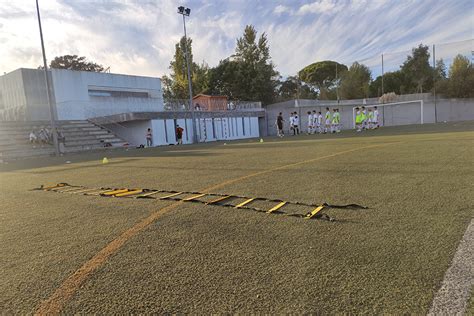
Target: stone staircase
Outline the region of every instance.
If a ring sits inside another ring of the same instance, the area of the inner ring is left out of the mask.
[[[50,128],[49,122],[43,121],[24,122],[18,121],[0,121],[0,161],[6,161],[25,158],[48,156],[54,155],[54,147],[49,144],[29,144],[29,134],[33,129],[36,133],[42,128]],[[62,153],[68,153],[86,151],[110,148],[103,145],[109,143],[114,147],[121,147],[126,143],[124,141],[105,128],[98,126],[88,121],[80,120],[75,121],[57,121],[57,127],[61,132],[65,138],[64,146],[60,146]]]

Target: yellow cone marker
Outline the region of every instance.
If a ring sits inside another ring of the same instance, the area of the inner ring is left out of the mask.
[[[262,137],[260,140],[260,143],[263,143],[264,141]]]
[[[107,157],[104,157],[102,161],[102,164],[106,164],[110,162],[109,161]]]

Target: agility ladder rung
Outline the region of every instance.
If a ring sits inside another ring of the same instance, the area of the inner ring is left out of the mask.
[[[321,211],[324,209],[335,208],[365,209],[368,208],[357,204],[341,205],[332,205],[325,203],[317,205],[298,202],[293,202],[274,199],[244,197],[244,196],[194,192],[161,190],[154,189],[126,188],[89,188],[82,186],[75,186],[64,183],[58,183],[57,185],[49,186],[41,186],[35,190],[74,194],[91,195],[106,197],[128,198],[143,199],[141,198],[164,200],[174,200],[178,201],[199,203],[207,205],[213,205],[258,211],[270,214],[279,214],[304,218],[307,219],[318,218],[322,218],[332,221],[335,220]],[[307,213],[290,213],[289,208],[297,206],[308,208]],[[265,209],[251,205],[257,202],[275,203],[271,208]],[[241,201],[232,203],[232,200]]]

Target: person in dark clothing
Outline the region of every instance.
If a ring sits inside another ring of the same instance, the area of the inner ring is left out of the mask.
[[[284,119],[283,120],[282,112],[280,112],[279,115],[278,115],[275,123],[277,127],[277,134],[279,137],[283,137],[284,135],[283,129],[283,125]]]
[[[183,144],[182,143],[182,137],[184,129],[182,128],[178,125],[177,124],[176,131],[177,145]]]

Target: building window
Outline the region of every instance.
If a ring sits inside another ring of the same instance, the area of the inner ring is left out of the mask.
[[[149,98],[149,96],[148,92],[125,91],[104,90],[88,90],[89,96],[98,97],[119,97],[124,98],[128,97],[139,98]]]
[[[107,91],[93,90],[89,90],[89,96],[106,97],[110,97],[112,96],[111,92]]]

